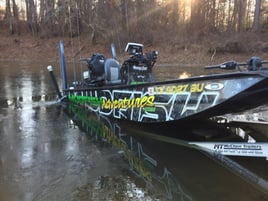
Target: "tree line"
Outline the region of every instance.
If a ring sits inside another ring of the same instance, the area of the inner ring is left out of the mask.
[[[127,40],[131,38],[144,41],[163,40],[168,37],[185,36],[195,33],[211,33],[234,32],[257,31],[268,28],[268,0],[163,0],[5,0],[5,7],[0,9],[0,22],[10,34],[24,34],[28,32],[35,36],[43,37],[64,36],[74,37],[88,34],[93,44],[100,40],[110,41],[114,40],[118,37]]]

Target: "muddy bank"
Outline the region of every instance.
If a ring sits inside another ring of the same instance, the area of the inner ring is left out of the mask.
[[[241,36],[238,35],[234,36],[207,36],[200,39],[189,39],[180,41],[154,42],[154,44],[145,44],[145,52],[147,52],[155,49],[159,51],[159,58],[157,64],[171,64],[204,65],[221,62],[233,59],[233,60],[242,61],[248,60],[252,56],[258,56],[264,59],[268,59],[268,44],[266,39],[268,34],[263,33],[255,34],[252,33]],[[38,37],[33,37],[30,35],[9,35],[0,33],[0,50],[1,48],[0,60],[9,60],[38,61],[45,62],[43,61],[58,62],[58,41],[63,40],[65,47],[65,56],[67,61],[79,60],[79,58],[90,57],[94,52],[103,53],[108,57],[111,55],[110,50],[110,44],[102,44],[92,45],[88,36],[83,36],[75,38],[61,38],[59,37],[43,39]],[[122,61],[129,56],[124,51],[125,45],[121,42],[116,44],[118,59]],[[133,42],[138,42],[142,43],[142,41],[130,41]]]

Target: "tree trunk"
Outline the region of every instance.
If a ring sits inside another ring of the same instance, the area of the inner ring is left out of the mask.
[[[33,35],[36,35],[38,31],[38,27],[37,14],[36,6],[34,0],[25,0],[26,5],[26,9],[27,23],[29,27],[32,32]]]
[[[122,27],[126,30],[127,36],[129,33],[129,20],[128,5],[128,0],[122,0],[121,2],[121,6],[122,20],[123,22]]]
[[[12,7],[13,13],[13,21],[15,32],[18,34],[20,34],[19,21],[19,17],[17,4],[16,4],[15,0],[12,0],[12,5],[13,3]]]
[[[178,4],[178,0],[173,0],[172,5],[172,16],[171,23],[173,27],[177,27],[177,25],[179,18]]]
[[[245,12],[247,5],[246,7],[247,1],[241,0],[239,2],[238,20],[238,32],[240,32],[244,29],[245,13],[247,12]]]
[[[9,26],[9,32],[10,34],[14,34],[13,24],[12,21],[11,8],[10,4],[10,0],[6,0],[6,7],[5,18],[8,22]]]
[[[261,0],[256,0],[255,8],[254,17],[253,25],[252,30],[254,31],[258,31],[259,29],[260,12],[261,8]]]

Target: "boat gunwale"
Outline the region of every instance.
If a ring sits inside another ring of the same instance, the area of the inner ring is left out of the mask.
[[[211,80],[219,79],[234,78],[245,77],[249,76],[253,77],[258,77],[268,78],[268,70],[261,70],[257,71],[246,71],[236,72],[217,74],[212,74],[196,76],[185,78],[172,79],[163,81],[156,81],[143,83],[139,84],[129,85],[125,85],[119,84],[111,85],[95,86],[90,87],[90,86],[78,88],[71,88],[62,90],[65,92],[76,91],[78,91],[97,90],[118,89],[122,89],[129,88],[127,89],[141,88],[150,86],[155,85],[163,85],[175,83],[190,82],[196,81]]]

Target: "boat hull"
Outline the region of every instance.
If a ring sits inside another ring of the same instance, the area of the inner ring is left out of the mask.
[[[168,122],[173,123],[177,121],[193,119],[202,119],[229,113],[238,112],[256,107],[263,104],[267,103],[268,99],[268,78],[265,72],[243,72],[238,73],[232,73],[195,77],[185,79],[173,80],[162,82],[154,82],[136,85],[120,85],[97,87],[84,87],[76,86],[70,89],[64,91],[69,101],[84,107],[88,110],[93,111],[105,116],[113,117],[113,118],[145,123],[164,123]]]

